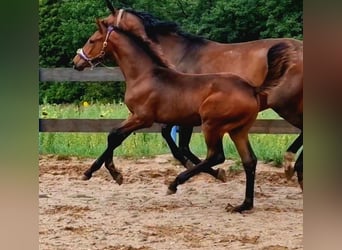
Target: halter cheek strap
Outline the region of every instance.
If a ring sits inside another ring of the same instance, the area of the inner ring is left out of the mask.
[[[118,15],[116,23],[116,26],[119,27],[119,24],[121,20],[123,15],[124,9],[120,9]]]

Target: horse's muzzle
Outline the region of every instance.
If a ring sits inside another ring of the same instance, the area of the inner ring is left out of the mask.
[[[84,67],[80,65],[75,64],[73,65],[73,69],[74,69],[78,71],[83,71],[84,69]]]

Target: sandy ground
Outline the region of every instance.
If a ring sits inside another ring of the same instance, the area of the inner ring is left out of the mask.
[[[115,159],[116,166],[123,173],[124,183],[120,186],[114,182],[104,167],[94,174],[92,179],[85,181],[80,180],[80,176],[90,166],[94,159],[84,159],[49,156],[41,156],[39,162],[39,250],[78,250],[99,249],[103,250],[198,249],[266,249],[270,250],[303,249],[303,196],[295,180],[286,182],[282,169],[259,163],[257,167],[254,209],[243,214],[226,212],[225,208],[227,204],[238,205],[243,201],[245,186],[245,177],[243,172],[228,172],[228,182],[222,183],[205,174],[200,174],[178,188],[178,192],[173,195],[166,195],[167,185],[165,185],[184,169],[175,163],[169,154],[149,159],[132,160],[128,159]],[[228,169],[233,162],[227,161],[219,167]]]

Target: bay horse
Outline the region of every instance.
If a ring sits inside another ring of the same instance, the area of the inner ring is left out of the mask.
[[[299,40],[287,38],[267,39],[238,43],[223,44],[183,32],[176,23],[162,21],[149,13],[128,9],[115,9],[109,0],[105,0],[111,13],[105,20],[108,24],[118,26],[139,36],[153,48],[165,64],[184,73],[210,73],[229,72],[237,74],[252,82],[255,86],[259,87],[266,83],[270,68],[267,57],[270,48],[279,43],[284,42],[291,44],[294,48],[295,55],[291,57],[291,68],[285,72],[276,88],[271,89],[261,97],[260,111],[270,108],[291,124],[301,130],[300,136],[289,146],[284,156],[284,166],[285,172],[289,178],[295,173],[291,164],[295,159],[295,154],[303,144],[303,43]],[[167,126],[162,129],[162,134],[169,146],[174,157],[178,160],[187,168],[193,164],[198,164],[201,160],[192,153],[189,147],[193,127],[183,126],[179,127],[179,148],[174,142],[170,134],[172,126]],[[294,164],[300,186],[303,190],[303,162],[301,155]]]
[[[269,64],[271,69],[265,84],[258,88],[254,87],[250,82],[235,74],[229,73],[196,74],[182,73],[168,67],[148,44],[138,36],[115,25],[109,25],[103,20],[97,20],[98,29],[88,40],[81,50],[79,49],[73,60],[75,70],[82,70],[86,67],[91,67],[106,55],[115,59],[124,75],[126,87],[125,94],[125,103],[131,113],[128,118],[110,132],[107,138],[107,148],[84,173],[84,178],[89,179],[104,163],[115,181],[121,174],[115,169],[113,158],[114,150],[133,132],[139,129],[151,127],[153,123],[188,126],[201,126],[207,148],[207,155],[205,159],[197,164],[178,175],[168,187],[168,195],[177,192],[177,186],[184,183],[193,176],[225,161],[225,156],[223,151],[222,138],[225,133],[229,134],[240,155],[246,176],[246,182],[245,199],[241,205],[229,209],[229,211],[236,212],[252,209],[254,201],[254,187],[257,159],[253,151],[248,138],[248,131],[256,119],[259,109],[261,95],[277,85],[278,81],[274,81],[275,77],[279,79],[290,67],[293,47],[290,43],[280,43],[272,47],[268,53]]]

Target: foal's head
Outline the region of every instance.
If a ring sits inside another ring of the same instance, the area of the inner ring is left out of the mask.
[[[133,57],[136,63],[138,58],[144,57],[149,57],[155,65],[168,68],[168,66],[150,46],[150,44],[145,41],[140,37],[131,32],[122,29],[116,26],[112,26],[104,19],[100,20],[96,20],[98,30],[91,36],[83,47],[77,50],[77,55],[73,58],[74,68],[80,71],[87,67],[93,68],[100,63],[101,63],[105,55],[111,55],[117,58],[119,51],[124,51],[125,56]]]
[[[87,67],[93,68],[100,63],[101,63],[108,50],[108,45],[109,37],[113,30],[112,26],[107,28],[103,21],[104,20],[96,20],[96,22],[98,29],[88,40],[83,47],[77,50],[77,55],[73,58],[74,68],[80,71]]]

